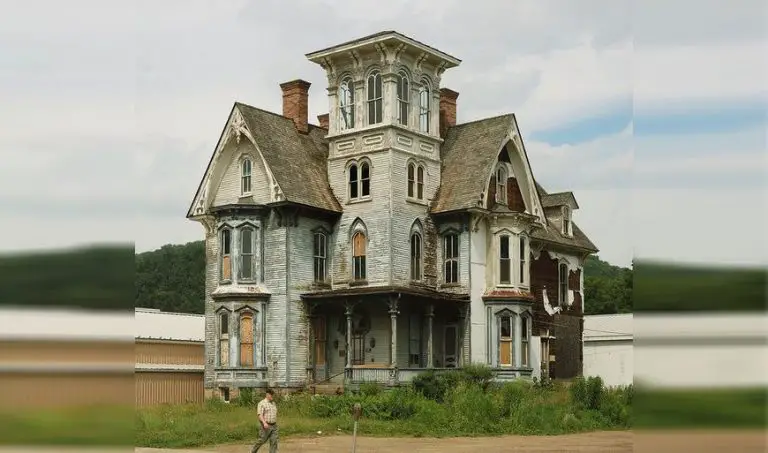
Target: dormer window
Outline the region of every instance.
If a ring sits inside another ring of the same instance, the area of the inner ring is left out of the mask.
[[[360,163],[354,163],[348,167],[349,193],[349,200],[357,200],[369,197],[370,195],[370,165],[366,162],[362,162]]]
[[[339,99],[339,106],[340,130],[346,130],[354,128],[355,117],[354,92],[354,86],[351,78],[347,77],[340,82],[338,95]]]
[[[402,69],[398,74],[398,78],[397,80],[398,84],[397,88],[398,106],[397,114],[398,114],[397,120],[400,125],[407,126],[408,122],[409,104],[409,100],[410,96],[409,91],[410,89],[408,76]]]
[[[503,165],[499,165],[496,171],[496,190],[495,199],[497,203],[503,204],[507,204],[507,174],[506,170]]]
[[[408,198],[414,198],[418,200],[424,200],[424,178],[425,174],[423,166],[413,163],[409,163],[408,168],[408,185],[407,192]]]
[[[562,233],[566,236],[572,236],[571,210],[569,206],[563,206],[562,213],[562,227],[563,225]]]
[[[241,163],[241,195],[249,195],[252,190],[252,162],[250,158],[244,158]]]
[[[368,120],[369,125],[381,123],[383,115],[382,100],[382,80],[380,72],[374,71],[368,76],[367,83]]]
[[[429,133],[430,129],[430,89],[428,81],[422,80],[422,85],[419,90],[419,130],[425,133]]]

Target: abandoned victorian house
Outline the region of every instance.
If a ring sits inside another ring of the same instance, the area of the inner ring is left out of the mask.
[[[318,126],[308,122],[309,83],[301,79],[282,83],[282,115],[235,102],[186,217],[204,225],[207,263],[206,283],[205,386],[208,394],[226,396],[242,387],[297,388],[328,381],[351,385],[370,381],[392,386],[409,380],[426,369],[452,369],[471,363],[488,364],[501,380],[544,375],[565,379],[582,373],[583,263],[597,249],[573,221],[573,212],[579,208],[572,192],[548,193],[536,182],[514,114],[509,114],[457,124],[457,92],[441,86],[441,74],[461,64],[459,59],[394,31],[386,31],[311,53],[306,57],[326,70],[329,113],[318,116]]]

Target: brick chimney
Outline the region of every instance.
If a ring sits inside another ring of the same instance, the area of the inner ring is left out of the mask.
[[[298,131],[304,133],[308,133],[308,91],[311,84],[309,82],[299,79],[280,84],[283,94],[283,116],[293,120]]]
[[[326,131],[329,127],[329,115],[330,114],[327,113],[319,115],[317,117],[319,124],[320,127],[326,129]]]
[[[456,101],[459,95],[459,93],[447,88],[441,88],[440,91],[439,116],[440,124],[440,136],[444,137],[449,127],[455,126],[457,117],[457,108]]]

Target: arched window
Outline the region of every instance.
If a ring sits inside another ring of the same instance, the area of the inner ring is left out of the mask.
[[[426,80],[422,80],[422,85],[419,90],[419,127],[420,131],[428,133],[430,129],[430,95],[431,97],[429,84]]]
[[[255,266],[254,258],[255,240],[255,232],[253,228],[249,227],[242,227],[240,230],[240,245],[239,278],[243,280],[251,280],[255,278],[255,274],[254,270]]]
[[[349,196],[350,200],[355,200],[368,197],[370,196],[370,165],[366,162],[362,162],[358,164],[356,162],[349,166],[348,170],[349,192]]]
[[[563,263],[559,264],[558,294],[558,302],[560,306],[565,306],[567,301],[568,285],[568,273],[569,273],[567,264]]]
[[[408,76],[402,69],[398,74],[398,84],[397,88],[398,106],[398,123],[407,127],[408,122],[409,104],[410,95],[409,90],[410,89]]]
[[[221,281],[231,281],[232,277],[232,267],[231,252],[232,238],[231,229],[227,228],[221,229],[220,238],[221,270],[220,275]]]
[[[459,238],[458,234],[453,233],[444,236],[443,259],[444,259],[444,281],[448,284],[455,284],[459,282],[458,269],[459,247]]]
[[[382,111],[382,82],[381,75],[378,71],[374,71],[368,76],[367,83],[368,118],[368,124],[376,124],[381,123],[383,114]]]
[[[424,187],[425,171],[423,166],[413,163],[409,163],[407,172],[408,180],[407,193],[409,198],[415,198],[419,200],[424,200]]]
[[[243,195],[251,193],[252,189],[252,162],[250,158],[244,158],[241,163],[241,194]]]
[[[339,93],[338,91],[339,103],[340,129],[345,130],[354,128],[355,118],[355,111],[354,86],[351,78],[348,77],[343,79],[339,86]]]
[[[420,281],[422,278],[422,239],[421,234],[417,232],[413,232],[411,235],[410,244],[410,254],[411,276],[411,280],[416,281]]]
[[[366,279],[366,250],[367,246],[366,241],[366,237],[364,233],[359,231],[354,234],[352,239],[353,261],[353,279],[358,281]]]
[[[507,174],[506,170],[503,165],[498,165],[496,172],[496,194],[495,198],[497,203],[506,204],[507,200]]]

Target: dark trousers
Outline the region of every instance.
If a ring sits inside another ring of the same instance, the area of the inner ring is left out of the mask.
[[[270,445],[269,453],[278,453],[278,443],[279,437],[278,428],[276,424],[268,425],[268,429],[265,429],[262,424],[260,432],[260,437],[251,449],[251,453],[256,453],[259,449],[262,445],[263,446],[268,440]]]

